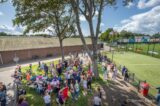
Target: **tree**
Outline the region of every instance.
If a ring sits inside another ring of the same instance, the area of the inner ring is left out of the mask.
[[[102,13],[105,6],[111,5],[115,5],[118,0],[69,0],[72,7],[75,15],[76,17],[76,23],[79,34],[85,49],[86,49],[87,52],[92,61],[93,65],[93,70],[96,78],[99,78],[98,68],[97,65],[96,60],[97,62],[97,52],[98,48],[97,44],[98,40],[98,36],[100,33],[100,28]],[[80,15],[83,15],[87,21],[89,27],[90,35],[92,43],[92,47],[90,50],[87,46],[84,38],[84,34],[83,34],[81,25],[80,20]],[[93,17],[94,19],[97,11],[98,15],[97,13],[96,23],[97,22],[96,26],[93,25]],[[125,5],[129,4],[127,3],[133,1],[131,0],[123,0],[124,4]],[[92,52],[93,54],[90,53]]]
[[[106,31],[101,34],[99,38],[101,39],[99,40],[110,42],[111,40],[111,33],[114,31],[113,28],[108,28]]]
[[[7,0],[0,0],[0,3],[3,3],[9,1]]]
[[[54,3],[56,3],[56,8],[55,8],[53,13],[55,20],[54,25],[53,29],[54,27],[54,31],[59,39],[60,47],[61,49],[62,61],[64,61],[64,57],[63,44],[63,40],[71,36],[76,33],[75,27],[74,26],[74,22],[75,22],[73,14],[71,8],[68,8],[67,4],[62,4],[65,2],[63,2],[58,1]],[[53,34],[53,30],[48,30],[51,31]]]
[[[10,35],[4,32],[0,32],[0,36],[8,36]]]
[[[160,33],[159,32],[155,34],[154,33],[152,37],[155,38],[160,38]]]
[[[33,0],[13,0],[13,5],[15,6],[16,10],[16,17],[13,22],[14,22],[14,25],[21,25],[25,27],[26,27],[24,32],[25,34],[29,32],[39,32],[46,31],[46,29],[53,34],[54,37],[55,33],[59,40],[61,51],[62,56],[62,60],[64,60],[63,41],[64,39],[70,37],[74,32],[75,34],[74,23],[74,17],[72,12],[70,8],[68,8],[68,6],[65,1],[61,0],[41,0],[37,1]]]

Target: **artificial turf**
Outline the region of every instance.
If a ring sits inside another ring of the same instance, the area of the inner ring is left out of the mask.
[[[124,66],[125,65],[128,69],[131,72],[135,73],[135,75],[138,79],[143,80],[145,80],[152,86],[150,92],[153,95],[157,94],[156,93],[156,89],[154,88],[159,87],[160,87],[160,59],[149,56],[144,55],[131,52],[126,52],[122,53],[118,52],[114,52],[113,59],[114,62],[118,65]],[[112,54],[111,53],[107,53],[107,56],[111,58],[112,58]]]

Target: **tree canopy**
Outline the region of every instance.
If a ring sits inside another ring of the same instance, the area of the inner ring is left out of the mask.
[[[5,2],[9,0],[0,0],[0,3],[4,3]]]
[[[63,39],[67,38],[74,34],[76,32],[74,24],[75,20],[72,10],[69,5],[68,2],[61,0],[42,0],[38,1],[32,0],[13,0],[13,5],[15,6],[16,10],[16,17],[13,21],[15,26],[16,25],[21,25],[25,27],[25,29],[24,34],[30,32],[43,32],[47,31],[51,33],[52,35],[56,35],[59,39],[62,55],[62,60],[64,60],[63,46],[63,42],[62,44]]]
[[[134,38],[138,36],[143,36],[141,37],[146,36],[150,36],[152,38],[160,38],[160,33],[157,33],[152,35],[137,33],[135,33],[123,30],[121,32],[117,32],[112,29],[113,28],[109,28],[99,36],[99,38],[101,41],[105,41],[109,43],[109,42],[113,41],[117,41],[119,39],[127,39]],[[110,32],[115,32],[112,34],[110,34]]]

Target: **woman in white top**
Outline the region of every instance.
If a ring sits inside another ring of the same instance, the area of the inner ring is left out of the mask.
[[[113,71],[112,76],[112,80],[116,80],[117,75],[117,71],[118,71],[115,65]]]

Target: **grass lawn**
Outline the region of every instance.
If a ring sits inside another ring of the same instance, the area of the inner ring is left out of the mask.
[[[27,93],[26,97],[28,102],[29,102],[30,106],[44,106],[44,101],[42,97],[37,93],[35,89],[31,88],[30,89],[27,85],[26,87],[26,81],[27,80],[23,79],[24,88],[26,89]],[[83,95],[83,91],[81,88],[80,95],[80,96],[77,101],[73,101],[71,98],[71,96],[68,100],[65,106],[91,106],[92,99],[93,95],[93,93],[88,93],[87,96],[85,96]],[[93,80],[92,86],[93,90],[94,93],[97,89],[97,87],[103,84],[108,84],[107,82],[102,80],[103,79],[98,79],[100,80]],[[37,71],[38,66],[36,65],[32,66],[32,68],[33,73],[35,73],[37,75],[44,73],[42,72]],[[53,93],[51,94],[52,98],[52,106],[57,106],[55,99],[56,101],[55,94]],[[28,68],[29,70],[29,67],[24,67],[23,66],[22,71],[24,74]],[[100,75],[102,78],[102,73],[100,69],[100,65],[99,64],[99,69]],[[54,61],[54,64],[57,64],[58,62],[59,61]],[[84,68],[84,70],[87,70],[87,68]],[[48,63],[46,64],[51,64],[49,63]],[[50,74],[49,75],[50,77]]]
[[[155,87],[156,87],[160,86],[160,59],[155,58],[148,56],[140,54],[130,52],[126,52],[123,54],[121,54],[117,52],[114,53],[114,59],[113,57],[114,62],[118,65],[125,65],[129,70],[131,72],[135,73],[135,76],[141,80],[148,80],[146,81],[150,83],[150,85],[151,85]],[[155,95],[156,91],[155,89],[151,89],[151,94]],[[111,58],[112,57],[111,53],[108,53],[107,56]]]

